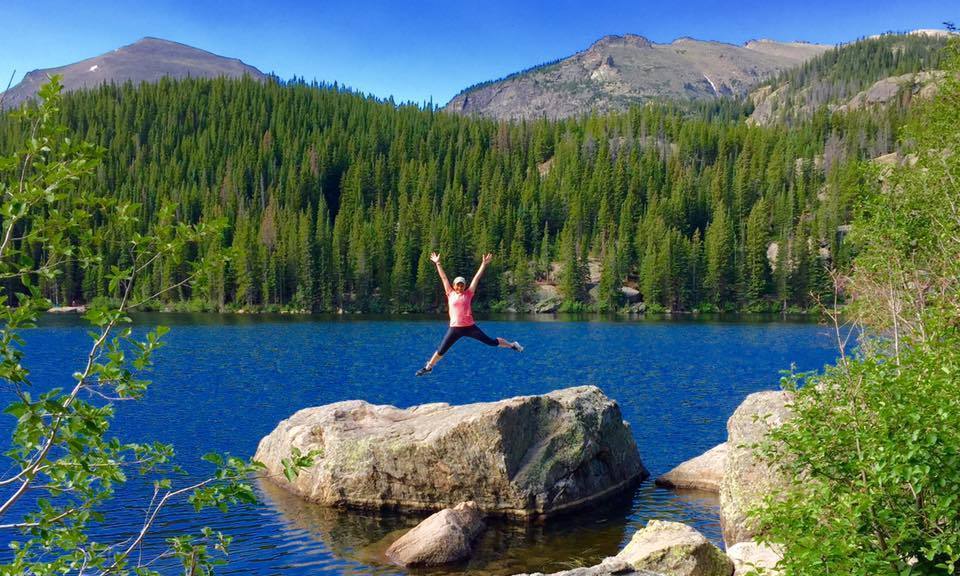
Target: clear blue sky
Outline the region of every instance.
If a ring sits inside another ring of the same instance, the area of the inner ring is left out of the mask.
[[[533,2],[494,0],[292,2],[288,0],[215,2],[200,0],[159,0],[126,2],[98,0],[3,0],[0,40],[0,73],[4,85],[15,68],[17,83],[28,70],[58,66],[91,57],[150,35],[189,44],[215,53],[238,58],[266,72],[341,83],[381,97],[393,96],[398,101],[445,103],[463,87],[580,51],[605,34],[637,33],[659,43],[683,36],[739,43],[755,38],[836,43],[891,30],[941,27],[944,19],[960,23],[960,3],[956,0],[755,0],[733,1],[699,0],[612,0]]]

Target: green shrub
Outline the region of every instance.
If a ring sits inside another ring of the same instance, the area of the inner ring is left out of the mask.
[[[785,498],[773,500],[761,515],[768,540],[788,544],[783,564],[788,574],[809,575],[954,574],[960,557],[960,411],[960,337],[954,334],[933,344],[904,351],[899,365],[882,356],[865,357],[833,367],[798,390],[793,407],[796,416],[774,432],[765,455],[779,463],[793,480]]]
[[[857,357],[843,358],[821,376],[811,376],[795,396],[794,418],[772,433],[769,443],[760,449],[768,462],[785,470],[792,481],[784,493],[771,495],[755,514],[762,529],[762,540],[783,544],[786,575],[901,575],[956,574],[960,565],[960,315],[960,129],[960,83],[951,75],[934,100],[924,105],[902,144],[917,159],[894,169],[867,168],[879,184],[862,199],[850,238],[857,250],[852,277],[841,280],[854,296],[848,315],[864,330]],[[951,46],[950,70],[959,71],[956,39]],[[801,380],[794,376],[785,382],[792,388]]]

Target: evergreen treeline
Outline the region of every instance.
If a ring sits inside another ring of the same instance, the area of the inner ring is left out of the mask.
[[[649,307],[673,309],[780,309],[811,306],[811,297],[829,290],[827,267],[846,261],[838,230],[847,219],[861,177],[852,160],[888,153],[898,122],[864,113],[816,119],[792,129],[748,127],[734,105],[696,112],[667,105],[649,105],[618,114],[565,120],[510,123],[470,118],[375,100],[331,86],[237,80],[188,80],[106,87],[66,95],[61,114],[74,135],[107,149],[102,165],[86,185],[98,193],[136,202],[144,232],[162,216],[161,207],[173,205],[179,221],[224,220],[223,236],[198,249],[210,260],[219,262],[192,291],[186,284],[161,296],[168,302],[217,309],[283,306],[316,311],[350,310],[399,312],[432,309],[442,301],[428,253],[438,249],[449,272],[470,276],[484,251],[498,254],[477,299],[491,307],[524,309],[530,305],[538,282],[557,283],[569,310],[587,305],[590,263],[601,270],[594,301],[601,310],[619,307],[622,284],[636,285]],[[41,286],[55,302],[87,301],[105,294],[111,266],[125,263],[124,241],[133,231],[104,228],[95,235],[100,263],[82,269],[69,263],[61,276]],[[139,284],[145,294],[185,278],[198,254],[189,253],[180,261],[156,261],[152,281]],[[0,149],[9,150],[24,136],[25,127],[7,115],[0,120]]]

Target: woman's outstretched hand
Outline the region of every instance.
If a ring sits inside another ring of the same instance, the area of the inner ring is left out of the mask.
[[[439,264],[440,260],[440,256],[438,253],[434,252],[430,254],[430,260],[436,264]]]
[[[482,258],[482,263],[485,265],[489,264],[492,260],[493,258],[493,254],[491,253],[486,253]]]

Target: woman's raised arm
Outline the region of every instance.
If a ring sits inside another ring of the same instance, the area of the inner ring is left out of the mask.
[[[441,279],[445,294],[449,294],[451,292],[452,288],[444,271],[440,262],[440,255],[434,251],[430,256],[431,261],[436,265],[437,271],[440,278]]]
[[[493,253],[487,253],[482,257],[482,261],[480,266],[473,278],[469,287],[469,290],[474,293],[475,293],[478,286],[480,280],[487,266],[493,258]]]

